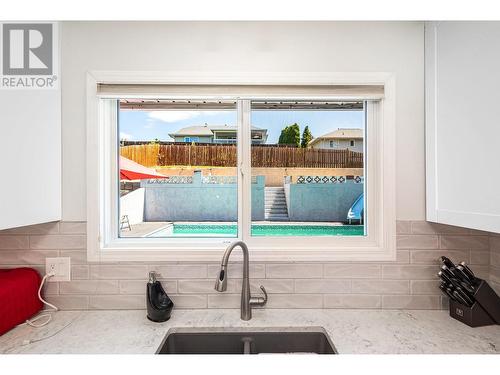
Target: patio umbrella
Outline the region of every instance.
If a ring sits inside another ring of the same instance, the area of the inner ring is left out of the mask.
[[[119,160],[120,174],[120,180],[136,180],[152,178],[166,178],[167,176],[160,174],[153,169],[148,168],[133,161],[122,156],[121,155]]]

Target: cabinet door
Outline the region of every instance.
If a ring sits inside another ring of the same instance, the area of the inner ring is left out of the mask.
[[[425,46],[426,90],[426,156],[427,220],[435,222],[495,232],[500,232],[500,50],[500,22],[434,22],[426,24]]]
[[[9,75],[3,70],[0,74],[2,78],[2,86],[0,92],[0,230],[10,228],[59,220],[61,216],[61,96],[59,84],[50,88],[16,87],[5,87],[4,80],[11,78],[16,82],[32,83],[30,75]],[[53,24],[53,53],[52,72],[43,77],[58,78],[58,49],[57,24]],[[44,43],[45,33],[34,42],[14,44],[16,40],[11,38],[11,54],[15,47],[23,48],[28,45]],[[36,36],[36,31],[27,36],[29,29],[16,30],[18,36],[25,32],[25,40]],[[23,64],[24,68],[32,69],[32,59],[29,63],[18,58],[17,65]],[[0,24],[3,32],[9,32],[4,24]],[[45,63],[36,61],[35,67]],[[5,41],[10,35],[3,35]],[[25,23],[20,28],[27,27]]]

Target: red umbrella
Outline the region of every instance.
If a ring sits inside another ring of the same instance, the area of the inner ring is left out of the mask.
[[[160,174],[153,169],[148,168],[133,161],[122,156],[120,156],[119,166],[120,168],[120,180],[136,180],[152,178],[166,178],[167,176]]]

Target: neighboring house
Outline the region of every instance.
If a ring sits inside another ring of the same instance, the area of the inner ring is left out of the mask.
[[[199,143],[210,143],[231,144],[236,143],[237,137],[237,126],[221,125],[217,126],[207,125],[201,126],[192,126],[180,129],[176,132],[168,135],[174,139],[174,142]],[[251,128],[251,136],[253,144],[265,144],[267,140],[267,129],[263,129],[253,126]]]
[[[363,152],[364,148],[363,129],[349,128],[340,128],[334,131],[313,139],[309,144],[309,147],[323,149],[348,149],[352,151]]]

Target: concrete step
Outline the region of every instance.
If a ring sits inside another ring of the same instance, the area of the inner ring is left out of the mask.
[[[266,217],[266,220],[283,221],[289,221],[289,220],[288,216],[284,215],[270,215]]]

